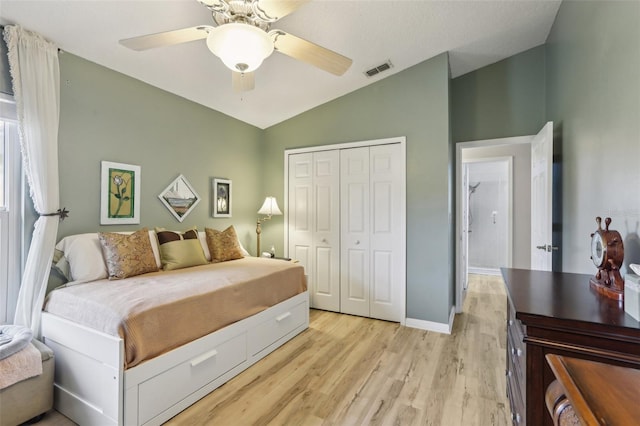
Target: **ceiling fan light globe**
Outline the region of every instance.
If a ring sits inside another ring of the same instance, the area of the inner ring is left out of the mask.
[[[251,72],[258,68],[262,63],[264,59],[271,55],[274,49],[273,41],[266,32],[261,29],[251,25],[242,23],[228,23],[211,30],[207,38],[207,45],[210,51],[220,58],[225,65],[233,71],[240,72]]]

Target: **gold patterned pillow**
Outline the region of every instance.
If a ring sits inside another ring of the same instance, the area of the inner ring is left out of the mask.
[[[214,229],[206,228],[205,229],[207,245],[211,254],[212,262],[219,262],[243,258],[244,256],[235,231],[234,226],[230,226],[222,232]]]
[[[103,232],[99,233],[99,238],[107,267],[109,280],[121,279],[150,272],[156,272],[158,268],[150,242],[148,230],[145,228],[130,234],[109,233]]]

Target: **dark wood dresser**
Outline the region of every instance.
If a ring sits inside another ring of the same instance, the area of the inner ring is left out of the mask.
[[[554,354],[640,369],[640,322],[624,312],[622,303],[603,297],[589,287],[590,275],[503,268],[502,273],[508,294],[507,311],[507,392],[510,402],[514,425],[552,426],[553,422],[545,407],[545,391],[555,377],[545,359],[545,355]]]

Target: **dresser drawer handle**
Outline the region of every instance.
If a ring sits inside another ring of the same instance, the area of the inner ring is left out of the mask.
[[[191,360],[190,365],[191,363],[191,367],[195,367],[200,364],[211,358],[216,356],[218,354],[217,350],[214,349],[199,356]]]
[[[276,317],[276,322],[280,322],[287,318],[291,316],[291,312],[286,312],[286,313],[279,315],[281,316]]]

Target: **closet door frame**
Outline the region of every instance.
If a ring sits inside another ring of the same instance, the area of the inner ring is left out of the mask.
[[[402,158],[401,177],[400,213],[401,223],[400,227],[401,231],[400,237],[402,241],[400,245],[401,251],[402,266],[400,269],[402,275],[398,278],[402,284],[399,288],[401,292],[400,296],[401,304],[401,325],[405,325],[406,321],[406,136],[363,141],[332,144],[328,145],[314,146],[285,150],[284,155],[284,235],[285,256],[289,257],[289,236],[287,223],[289,219],[288,214],[289,210],[288,201],[289,161],[289,156],[293,154],[353,148],[360,147],[367,147],[379,145],[399,144]]]

